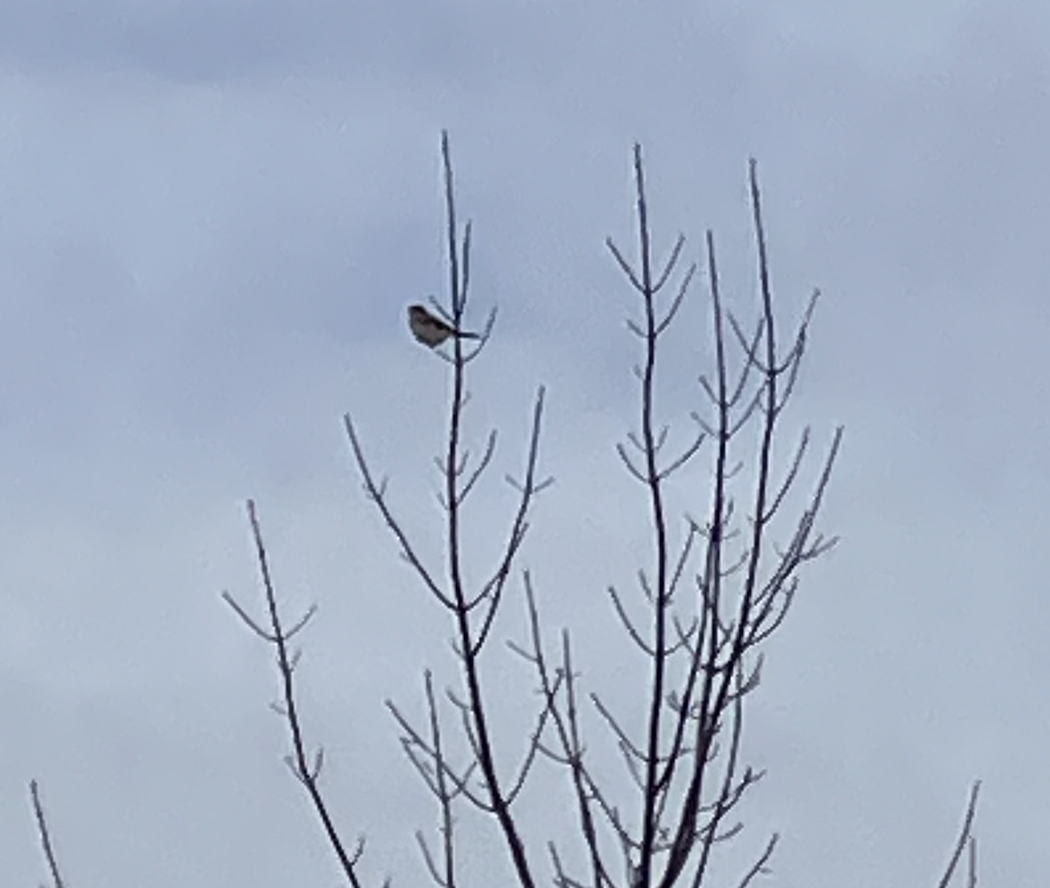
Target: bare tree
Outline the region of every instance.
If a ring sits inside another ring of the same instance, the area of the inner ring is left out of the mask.
[[[501,551],[479,584],[468,584],[461,521],[477,485],[492,469],[499,437],[493,429],[477,454],[464,443],[469,374],[486,349],[497,318],[494,309],[476,343],[452,335],[438,355],[448,362],[451,389],[444,449],[439,459],[445,550],[441,565],[428,563],[390,503],[386,478],[374,472],[358,427],[349,414],[343,420],[362,486],[430,599],[449,616],[458,681],[446,694],[454,718],[440,707],[431,670],[424,673],[425,721],[418,725],[390,701],[406,755],[438,802],[438,843],[416,833],[430,877],[442,888],[461,886],[459,808],[467,805],[492,819],[518,885],[531,888],[552,878],[559,888],[626,886],[633,888],[710,885],[716,853],[743,830],[745,800],[763,775],[747,763],[743,744],[747,698],[760,686],[764,643],[784,625],[804,568],[836,543],[816,528],[842,438],[842,427],[833,430],[822,455],[813,462],[809,427],[784,450],[784,415],[796,386],[819,293],[814,291],[790,334],[782,335],[771,280],[756,163],[749,164],[749,183],[758,272],[757,303],[749,319],[729,307],[721,289],[713,232],[706,232],[701,259],[688,263],[686,238],[678,236],[661,262],[654,250],[642,150],[634,146],[637,247],[633,258],[610,239],[607,245],[640,307],[628,324],[639,343],[637,425],[616,448],[624,466],[646,494],[650,562],[638,570],[638,596],[607,590],[627,642],[638,648],[649,670],[643,721],[631,724],[602,694],[587,690],[566,629],[552,646],[546,638],[536,584],[528,570],[520,573],[527,614],[524,639],[509,647],[527,666],[538,690],[527,747],[512,761],[497,742],[482,653],[492,646],[496,617],[507,605],[536,498],[551,482],[538,469],[545,392],[536,392],[520,473],[506,478],[516,492],[516,506],[506,518]],[[281,623],[254,505],[248,505],[269,616],[264,629],[227,595],[227,600],[254,631],[275,647],[283,690],[278,710],[288,725],[292,748],[288,763],[308,793],[349,883],[357,888],[362,843],[347,852],[319,789],[322,754],[308,755],[295,702],[293,676],[296,658],[287,643],[312,615],[312,610],[286,630]],[[699,377],[689,436],[674,451],[672,423],[656,411],[661,374],[694,374],[693,367],[664,367],[658,358],[702,263],[707,275],[711,367]],[[448,283],[447,304],[432,300],[434,313],[460,331],[470,300],[471,225],[458,223],[448,134],[442,134]],[[520,812],[523,791],[542,762],[562,771],[573,794],[575,830],[535,835],[544,825]],[[946,888],[969,846],[969,885],[977,885],[972,823],[978,797],[975,783],[959,839],[939,885]],[[668,504],[667,479],[702,464],[707,481],[683,515]],[[766,872],[779,837],[774,832],[735,880],[743,888]],[[627,780],[609,781],[594,764],[617,753]],[[537,863],[545,847],[550,869]]]
[[[450,618],[459,683],[446,692],[455,718],[445,719],[430,669],[423,674],[427,718],[420,726],[389,701],[405,753],[438,803],[438,845],[416,834],[430,877],[442,888],[462,885],[457,809],[465,805],[489,817],[502,839],[511,871],[522,888],[552,881],[559,888],[710,886],[714,854],[743,831],[745,801],[763,775],[747,763],[743,744],[746,701],[760,687],[764,645],[784,624],[805,567],[837,543],[816,529],[844,432],[839,426],[813,465],[809,427],[783,452],[784,415],[797,385],[819,292],[814,291],[792,331],[782,336],[772,285],[756,163],[750,162],[749,183],[758,275],[757,302],[750,321],[729,307],[722,294],[713,232],[707,230],[697,262],[688,262],[686,237],[678,236],[661,263],[654,250],[642,152],[636,144],[633,157],[637,246],[633,256],[609,239],[609,253],[638,299],[638,313],[627,325],[639,342],[637,426],[615,447],[625,469],[644,491],[651,555],[638,572],[638,595],[632,600],[615,586],[607,591],[627,642],[639,650],[649,672],[642,719],[633,724],[602,694],[586,688],[568,629],[549,644],[532,574],[520,572],[525,605],[524,640],[509,643],[509,650],[525,663],[538,691],[525,751],[511,762],[497,741],[482,654],[491,647],[497,615],[505,608],[536,499],[552,482],[538,469],[545,389],[535,394],[520,473],[505,478],[516,492],[516,505],[506,518],[501,550],[480,583],[469,584],[461,523],[471,495],[493,466],[499,436],[492,429],[478,454],[464,444],[469,374],[496,328],[494,308],[478,338],[447,336],[448,350],[434,352],[448,362],[451,387],[444,451],[439,458],[446,547],[442,565],[429,564],[390,505],[386,479],[374,473],[357,426],[348,414],[343,425],[363,487],[429,597]],[[281,614],[256,505],[248,501],[248,517],[260,572],[265,614],[257,620],[226,591],[222,596],[245,624],[274,650],[280,689],[274,708],[287,727],[290,749],[285,762],[306,793],[349,886],[362,888],[363,837],[347,843],[322,788],[323,748],[309,744],[297,700],[295,638],[316,613],[313,606],[289,624]],[[671,424],[656,409],[661,372],[693,375],[694,367],[662,369],[660,355],[701,264],[707,273],[711,367],[699,376],[689,438],[674,451]],[[459,226],[448,136],[440,143],[444,172],[448,273],[447,306],[433,299],[433,312],[454,331],[461,331],[470,298],[471,225]],[[542,835],[548,824],[520,814],[520,802],[530,779],[544,763],[563,773],[574,800],[575,831]],[[976,841],[972,832],[980,786],[974,782],[939,888],[962,874],[969,888],[977,886]],[[36,780],[28,785],[40,845],[53,888],[65,886]],[[683,515],[669,505],[667,480],[702,462],[707,480]],[[774,832],[735,879],[744,888],[767,870],[779,837]],[[611,781],[595,763],[617,753],[627,780]],[[544,849],[550,865],[536,863]]]

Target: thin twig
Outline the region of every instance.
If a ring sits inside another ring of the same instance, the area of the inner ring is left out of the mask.
[[[40,798],[39,785],[35,779],[30,781],[29,788],[42,850],[49,868],[53,883],[53,888],[64,888],[64,882],[60,874],[42,803]]]
[[[977,780],[972,785],[963,822],[951,857],[943,875],[938,884],[938,888],[947,888],[962,855],[971,837],[972,826],[975,816],[981,781]],[[972,886],[976,884],[976,850],[971,846],[969,879]]]

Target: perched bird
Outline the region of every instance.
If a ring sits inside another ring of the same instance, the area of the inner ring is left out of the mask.
[[[451,335],[463,339],[480,339],[479,334],[457,330],[443,320],[430,313],[426,307],[421,304],[414,304],[409,307],[408,312],[409,326],[416,340],[433,349],[446,341]]]

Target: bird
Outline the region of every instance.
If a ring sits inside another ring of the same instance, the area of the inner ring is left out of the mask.
[[[461,339],[480,339],[480,334],[458,330],[443,320],[435,316],[422,304],[413,304],[408,309],[408,318],[411,331],[417,341],[433,349],[447,340],[451,335]]]

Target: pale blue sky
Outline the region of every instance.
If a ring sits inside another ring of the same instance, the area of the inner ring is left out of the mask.
[[[1046,563],[1048,286],[1050,17],[1041,4],[758,2],[289,2],[0,2],[0,761],[0,880],[29,886],[44,877],[24,786],[41,780],[67,876],[73,885],[335,885],[339,878],[298,788],[282,764],[284,728],[266,707],[276,687],[270,656],[218,600],[224,588],[250,603],[257,584],[242,501],[256,498],[288,604],[320,603],[301,671],[308,729],[328,750],[327,786],[346,832],[372,835],[367,874],[423,885],[412,830],[431,827],[435,812],[400,752],[382,700],[391,695],[417,713],[422,667],[447,671],[447,632],[361,496],[341,433],[340,414],[350,410],[424,548],[439,545],[430,458],[439,445],[445,367],[407,338],[403,306],[443,287],[438,133],[451,130],[463,214],[475,219],[475,319],[499,305],[499,330],[473,384],[475,429],[499,423],[506,444],[472,525],[480,534],[507,504],[495,479],[516,466],[531,390],[545,382],[551,398],[543,462],[559,483],[540,503],[526,554],[553,623],[614,629],[603,590],[610,581],[629,589],[644,538],[613,444],[632,422],[630,297],[601,243],[630,236],[630,145],[644,142],[658,237],[685,231],[695,255],[705,227],[716,229],[725,283],[745,305],[754,280],[745,181],[748,156],[760,160],[775,283],[789,314],[816,285],[824,292],[793,417],[825,442],[838,422],[848,433],[822,526],[844,542],[806,577],[795,610],[772,647],[749,725],[752,757],[771,772],[751,798],[753,848],[771,827],[784,833],[767,885],[795,888],[935,884],[973,777],[986,781],[977,825],[985,883],[1042,887],[1050,862],[1044,826],[1050,816]],[[684,418],[695,405],[704,309],[697,292],[695,330],[669,345],[664,408]],[[580,639],[596,687],[623,682],[620,637]],[[479,849],[470,865],[488,875],[492,855]],[[516,688],[527,676],[500,667]]]

